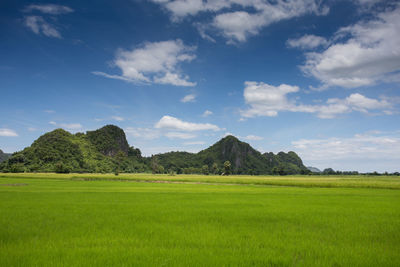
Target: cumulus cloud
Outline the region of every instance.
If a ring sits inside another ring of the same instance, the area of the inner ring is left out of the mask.
[[[174,117],[170,116],[164,116],[155,124],[155,128],[160,129],[165,129],[176,130],[192,132],[193,131],[199,131],[208,130],[217,131],[222,130],[217,126],[212,124],[206,123],[198,123],[186,122]]]
[[[322,82],[321,90],[333,86],[337,86],[349,88],[372,85],[379,81],[390,81],[394,79],[399,75],[400,69],[400,28],[400,5],[396,5],[395,9],[377,14],[375,18],[367,21],[362,21],[350,26],[342,28],[336,33],[333,39],[337,40],[325,50],[321,52],[311,52],[306,54],[306,61],[302,68],[305,73],[314,77]]]
[[[213,114],[213,112],[209,110],[205,110],[203,114],[202,113],[202,117],[207,117]]]
[[[65,14],[70,13],[74,11],[73,9],[67,6],[52,4],[32,4],[25,7],[24,11],[27,12],[39,11],[39,12],[47,14],[54,15]]]
[[[152,43],[148,42],[141,46],[132,50],[122,50],[118,51],[116,57],[112,63],[121,70],[122,74],[120,75],[113,75],[97,71],[91,73],[109,78],[118,79],[130,82],[139,83],[148,83],[169,84],[177,86],[194,86],[197,84],[189,81],[189,77],[181,73],[180,68],[180,64],[184,62],[190,62],[196,57],[194,53],[196,47],[184,45],[182,41],[178,39],[179,40],[172,40]]]
[[[393,106],[387,99],[372,99],[358,93],[355,93],[343,99],[335,98],[328,99],[325,104],[311,105],[305,105],[297,102],[293,99],[289,99],[287,95],[299,91],[299,87],[283,84],[279,86],[275,86],[260,82],[245,82],[244,96],[246,104],[250,106],[247,110],[242,110],[241,115],[245,118],[249,118],[259,116],[277,116],[279,111],[314,113],[320,118],[329,119],[341,114],[356,111],[367,113],[372,110],[382,110],[386,112],[392,110]]]
[[[36,34],[42,34],[48,37],[59,38],[61,38],[61,35],[57,29],[52,25],[45,21],[43,17],[41,16],[26,16],[25,19],[25,26],[29,28]]]
[[[331,167],[339,169],[370,171],[399,171],[398,167],[398,163],[400,159],[400,139],[399,132],[395,133],[387,133],[372,132],[365,134],[357,134],[351,137],[343,138],[332,137],[323,139],[302,139],[292,142],[292,144],[303,160],[316,166]]]
[[[6,128],[0,128],[0,136],[5,137],[15,137],[19,135],[14,130]]]
[[[324,38],[319,36],[311,35],[305,35],[301,37],[296,39],[289,39],[287,42],[287,46],[291,48],[299,48],[304,50],[309,49],[313,49],[318,47],[327,45],[328,41]]]
[[[195,102],[196,98],[196,95],[194,94],[189,94],[185,96],[181,99],[181,102],[186,103],[191,102]]]
[[[216,14],[210,23],[203,24],[195,23],[202,37],[211,41],[216,41],[206,33],[206,28],[215,29],[228,39],[230,43],[247,41],[245,40],[250,36],[258,34],[261,28],[265,27],[275,22],[300,16],[308,13],[325,14],[329,11],[326,7],[320,7],[320,1],[314,0],[273,1],[251,0],[224,0],[214,1],[192,0],[151,0],[161,5],[170,12],[174,21],[178,21],[187,16],[194,16],[201,12],[206,12]]]

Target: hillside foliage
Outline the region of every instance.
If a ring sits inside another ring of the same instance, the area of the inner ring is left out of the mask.
[[[227,136],[208,148],[197,153],[179,152],[170,152],[149,157],[142,157],[141,152],[138,148],[130,147],[126,139],[124,131],[115,125],[107,125],[97,130],[80,133],[72,134],[62,129],[57,129],[41,136],[30,146],[21,151],[15,153],[7,160],[0,164],[0,171],[5,172],[54,172],[61,173],[78,172],[101,173],[113,173],[117,174],[121,172],[128,173],[145,172],[179,174],[246,174],[250,175],[271,174],[285,175],[290,174],[304,174],[309,172],[298,155],[294,152],[279,152],[276,156],[273,152],[262,154],[248,144],[239,140],[233,136]]]

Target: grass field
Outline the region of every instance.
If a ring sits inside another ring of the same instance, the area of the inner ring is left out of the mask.
[[[400,177],[310,177],[306,176],[278,177],[233,176],[229,177],[185,175],[174,176],[141,174],[135,175],[100,175],[70,174],[66,175],[46,174],[0,174],[0,266],[332,266],[400,266]]]

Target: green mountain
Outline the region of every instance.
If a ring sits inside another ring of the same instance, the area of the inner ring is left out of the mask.
[[[126,156],[128,153],[129,147],[124,131],[118,127],[113,125],[108,125],[94,131],[87,131],[87,138],[97,149],[100,152],[104,155],[111,156],[115,156],[121,150]]]
[[[11,155],[12,154],[4,153],[0,148],[0,163],[8,159]]]
[[[128,146],[125,135],[122,129],[112,125],[108,125],[96,131],[87,132],[86,134],[82,133],[72,134],[62,129],[57,129],[43,135],[34,141],[32,145],[19,152],[13,154],[11,158],[4,162],[0,166],[0,170],[12,172],[102,172],[125,171],[136,172],[148,170],[141,156],[140,150]]]
[[[174,172],[179,173],[224,173],[224,162],[228,160],[231,164],[230,172],[234,174],[293,174],[309,172],[295,152],[279,152],[276,156],[272,152],[263,154],[251,147],[248,143],[242,142],[233,136],[227,136],[208,148],[197,153],[179,152],[171,152],[155,155],[148,158],[142,157],[140,150],[129,146],[124,131],[115,125],[107,125],[97,130],[84,133],[72,134],[62,129],[57,129],[41,136],[30,146],[21,151],[15,153],[7,160],[0,164],[0,171],[7,172],[141,172],[152,171],[156,173]]]
[[[208,172],[215,173],[219,173],[223,172],[223,165],[225,161],[231,161],[231,172],[235,174],[291,174],[308,173],[307,169],[303,164],[299,156],[294,152],[283,153],[282,151],[275,156],[272,152],[263,154],[251,147],[248,143],[242,142],[233,136],[227,136],[208,148],[197,153],[177,152],[172,152],[156,155],[152,157],[153,166],[153,172],[156,166],[162,166],[164,170],[171,170],[180,173],[203,173],[206,165],[208,168]]]

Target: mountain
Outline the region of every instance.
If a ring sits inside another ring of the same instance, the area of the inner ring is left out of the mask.
[[[147,158],[142,156],[140,150],[129,146],[124,131],[119,127],[112,125],[107,125],[97,130],[73,134],[61,129],[54,130],[41,136],[28,147],[21,151],[15,153],[7,160],[0,164],[0,171],[7,172],[126,172],[143,172],[152,171],[156,173],[176,172],[181,173],[224,173],[224,161],[230,161],[231,165],[230,172],[234,174],[288,174],[309,173],[308,169],[304,166],[299,156],[294,152],[280,152],[276,155],[271,152],[263,154],[253,148],[247,143],[243,142],[232,136],[227,136],[208,148],[197,153],[179,152],[170,152],[156,155]]]
[[[6,161],[1,164],[0,167],[3,171],[18,172],[28,171],[29,172],[112,172],[118,169],[134,172],[135,171],[145,171],[147,168],[139,150],[129,146],[126,140],[125,134],[122,129],[112,125],[108,125],[98,130],[82,133],[72,134],[62,129],[57,129],[43,135],[34,141],[32,145],[19,152],[15,153]]]
[[[96,147],[98,151],[107,156],[115,156],[121,150],[126,156],[128,153],[129,147],[124,131],[120,128],[116,126],[112,125],[107,125],[95,131],[88,131],[86,135],[88,140]]]
[[[11,155],[12,154],[4,153],[0,148],[0,163],[8,159]]]
[[[322,171],[315,167],[308,166],[307,169],[311,171],[313,173],[321,173]]]
[[[247,143],[240,141],[235,137],[230,135],[225,137],[210,147],[197,153],[177,152],[172,152],[156,155],[152,157],[153,165],[161,165],[166,170],[172,170],[181,173],[203,172],[204,165],[208,167],[209,172],[214,173],[222,173],[224,161],[230,161],[232,174],[249,174],[253,175],[262,174],[290,174],[307,173],[309,172],[296,153],[291,151],[287,153],[281,152],[275,155],[272,152],[263,154],[253,148]]]

